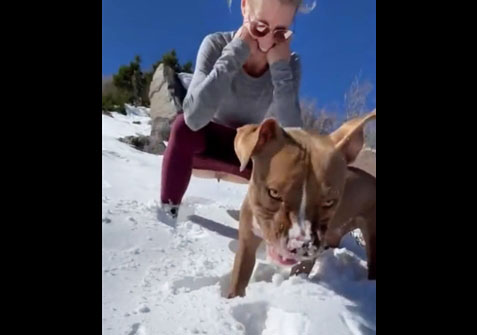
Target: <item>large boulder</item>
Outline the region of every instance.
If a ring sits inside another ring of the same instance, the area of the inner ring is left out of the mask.
[[[149,144],[144,147],[145,151],[156,154],[162,154],[165,147],[163,142],[169,139],[171,129],[171,125],[178,113],[182,112],[182,103],[186,93],[186,89],[173,69],[161,63],[154,73],[149,92],[151,124],[151,131],[149,140]]]
[[[151,104],[150,113],[152,120],[158,117],[165,119],[174,119],[177,114],[182,110],[182,103],[186,93],[186,90],[183,86],[174,70],[168,66],[160,64],[157,68],[153,76],[153,79],[150,85],[149,96]]]
[[[157,141],[153,143],[151,141],[151,136],[146,136],[140,135],[138,136],[127,136],[119,139],[119,141],[126,143],[135,148],[139,150],[153,154],[159,155],[163,153],[166,147],[164,143]]]
[[[171,68],[160,63],[155,72],[149,90],[150,108],[148,112],[151,118],[151,132],[149,136],[132,136],[120,139],[124,142],[129,144],[139,150],[154,154],[163,154],[166,147],[164,141],[168,141],[171,130],[171,125],[178,113],[182,113],[182,104],[186,94],[192,75],[193,74],[183,73],[178,74]]]

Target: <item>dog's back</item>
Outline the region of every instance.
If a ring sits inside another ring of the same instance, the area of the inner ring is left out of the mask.
[[[352,166],[359,168],[367,172],[373,176],[376,177],[376,154],[374,151],[367,149],[363,149],[359,154],[356,159],[351,165]]]

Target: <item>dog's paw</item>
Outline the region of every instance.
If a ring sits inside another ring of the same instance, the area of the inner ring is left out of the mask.
[[[300,262],[300,263],[293,266],[290,272],[290,276],[296,276],[294,275],[304,274],[307,276],[309,275],[313,267],[315,262],[312,260],[308,261],[306,261]]]
[[[227,299],[232,299],[236,297],[243,297],[245,296],[245,292],[243,291],[244,292],[240,291],[242,292],[236,291],[232,291],[227,295]]]

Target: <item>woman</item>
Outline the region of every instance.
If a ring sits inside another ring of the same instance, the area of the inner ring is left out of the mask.
[[[162,209],[171,217],[177,217],[180,204],[188,186],[193,169],[198,169],[218,171],[250,179],[251,166],[242,172],[239,171],[239,162],[235,155],[233,144],[237,127],[251,123],[260,123],[267,114],[276,117],[282,126],[302,126],[298,98],[300,76],[300,62],[298,56],[290,51],[291,25],[302,0],[241,0],[241,9],[244,20],[239,30],[235,32],[215,33],[207,36],[203,41],[198,52],[195,71],[183,103],[183,114],[178,115],[172,126],[169,142],[163,158],[161,194]]]

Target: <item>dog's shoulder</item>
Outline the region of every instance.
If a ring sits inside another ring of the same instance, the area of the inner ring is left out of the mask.
[[[376,177],[371,174],[363,169],[355,166],[351,166],[351,165],[347,167],[349,175],[353,175],[357,177],[366,179],[370,181],[376,182]]]

